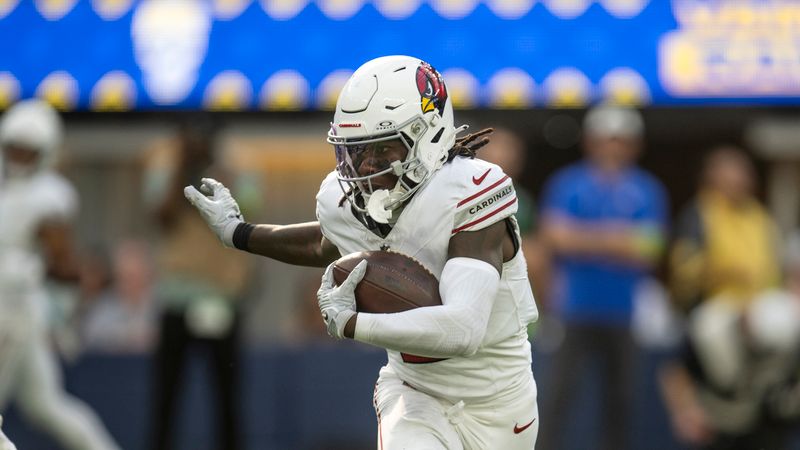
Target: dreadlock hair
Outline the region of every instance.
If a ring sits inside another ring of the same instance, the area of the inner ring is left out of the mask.
[[[494,132],[494,128],[486,128],[474,133],[472,133],[459,139],[457,139],[453,147],[448,151],[447,163],[451,162],[455,157],[460,156],[469,157],[470,159],[474,159],[478,150],[489,143],[490,139],[486,136]]]

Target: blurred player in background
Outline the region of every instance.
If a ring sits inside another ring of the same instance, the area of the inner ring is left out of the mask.
[[[643,121],[636,111],[612,106],[600,106],[588,111],[584,123],[585,159],[556,173],[547,183],[542,208],[541,235],[554,256],[554,279],[550,298],[553,312],[564,323],[565,339],[555,356],[551,387],[545,400],[544,413],[549,419],[542,431],[542,447],[547,450],[560,450],[572,398],[589,362],[600,366],[603,419],[603,435],[597,448],[607,450],[626,450],[635,354],[631,325],[634,293],[658,261],[663,244],[667,213],[666,197],[661,185],[652,175],[634,166],[642,145]]]
[[[174,449],[173,437],[176,414],[182,388],[188,378],[185,371],[191,349],[201,349],[208,360],[215,396],[215,422],[219,428],[217,448],[227,450],[241,449],[239,394],[241,368],[238,348],[241,318],[239,307],[250,272],[250,260],[247,254],[228,251],[218,245],[205,224],[183,197],[183,185],[204,176],[216,176],[226,180],[232,174],[216,160],[215,125],[205,116],[197,116],[182,124],[175,142],[155,149],[147,155],[145,177],[145,199],[160,227],[161,237],[157,261],[156,295],[161,309],[159,341],[157,345],[152,409],[152,449]]]
[[[2,431],[2,416],[0,416],[0,450],[17,450],[15,446]]]
[[[517,200],[512,181],[498,166],[474,158],[475,151],[487,142],[485,130],[457,141],[451,101],[441,76],[428,64],[413,57],[391,56],[368,61],[353,74],[340,94],[328,141],[334,145],[337,167],[324,180],[317,197],[317,222],[282,226],[244,223],[237,204],[225,187],[213,179],[202,180],[209,198],[190,186],[184,192],[225,245],[294,264],[324,267],[343,255],[366,250],[393,250],[416,258],[438,278],[443,305],[390,314],[356,313],[354,289],[366,270],[366,262],[361,262],[341,286],[334,286],[330,265],[318,293],[319,305],[330,335],[340,339],[346,337],[388,349],[389,362],[380,372],[374,399],[378,420],[378,436],[380,449],[533,449],[538,431],[537,391],[531,368],[531,351],[526,328],[538,315],[528,278],[516,220]]]
[[[105,450],[117,448],[97,417],[86,405],[64,392],[55,355],[50,347],[47,320],[48,299],[44,284],[47,277],[62,281],[78,281],[79,266],[74,255],[71,224],[77,214],[78,197],[71,183],[51,169],[63,133],[61,120],[56,111],[46,103],[36,100],[19,102],[6,112],[0,121],[0,147],[2,151],[2,177],[0,181],[0,295],[0,411],[4,408],[9,400],[14,400],[25,416],[36,425],[49,433],[66,448],[76,450]]]

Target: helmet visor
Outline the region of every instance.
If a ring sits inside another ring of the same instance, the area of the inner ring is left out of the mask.
[[[385,140],[363,144],[357,143],[339,144],[335,145],[335,152],[337,163],[337,171],[342,181],[355,183],[363,193],[370,194],[376,190],[383,189],[390,190],[394,188],[399,178],[405,171],[405,165],[409,152],[407,145],[399,138]]]
[[[41,158],[41,152],[34,147],[26,144],[9,141],[1,144],[0,145],[1,156],[4,161],[21,165],[32,166],[36,166]]]

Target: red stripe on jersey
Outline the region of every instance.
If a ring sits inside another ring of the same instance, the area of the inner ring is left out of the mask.
[[[378,424],[379,444],[379,450],[384,450],[383,442],[382,437],[382,427],[381,418],[379,414],[378,416]]]
[[[484,194],[502,183],[510,177],[507,175],[501,179],[493,184],[473,195],[461,201],[457,204],[457,208],[468,202]]]
[[[378,383],[376,380],[373,397],[373,402],[374,408],[376,412],[377,420],[378,424],[379,450],[383,450],[382,433],[381,419],[381,415],[378,406],[378,401],[377,397],[378,393]]]
[[[403,353],[401,355],[403,362],[411,364],[423,364],[437,362],[442,361],[448,358],[433,358]]]
[[[508,202],[485,216],[468,223],[452,230],[452,234],[458,233],[463,230],[488,219],[514,204],[518,199],[515,197]]]

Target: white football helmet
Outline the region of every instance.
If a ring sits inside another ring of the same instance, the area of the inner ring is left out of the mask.
[[[13,145],[39,152],[39,156],[37,169],[43,167],[52,161],[63,137],[63,123],[57,111],[46,102],[38,99],[28,99],[15,104],[0,118],[0,147]]]
[[[779,290],[769,290],[756,296],[749,305],[746,312],[746,323],[750,338],[755,347],[760,350],[776,352],[788,354],[796,351],[800,345],[800,300],[788,292]]]
[[[452,103],[441,75],[426,62],[410,56],[386,56],[366,62],[352,75],[340,93],[327,141],[334,145],[337,164],[338,179],[347,199],[357,211],[368,214],[374,221],[381,223],[394,223],[402,206],[444,163],[459,131],[454,125]],[[353,160],[373,143],[398,139],[409,149],[404,160],[395,161],[376,173],[359,174]],[[392,189],[373,189],[371,179],[392,173],[399,178]]]

